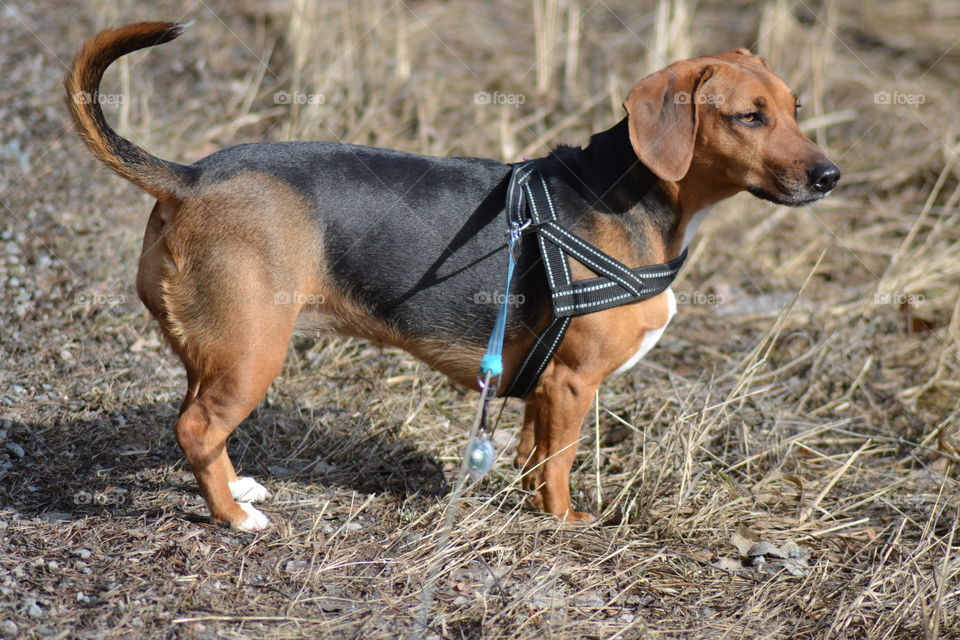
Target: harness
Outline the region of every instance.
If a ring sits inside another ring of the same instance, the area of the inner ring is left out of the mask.
[[[535,232],[545,271],[553,308],[553,320],[535,340],[503,395],[522,398],[528,395],[558,348],[573,317],[595,312],[651,298],[666,290],[677,275],[687,256],[686,249],[676,258],[668,262],[631,269],[560,225],[546,181],[533,160],[513,167],[507,194],[506,213],[511,236],[510,249],[511,253],[520,233]],[[596,273],[598,277],[572,282],[567,256],[573,258]],[[509,293],[509,282],[505,293]]]

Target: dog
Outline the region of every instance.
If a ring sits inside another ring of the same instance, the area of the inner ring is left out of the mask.
[[[292,334],[322,329],[400,347],[459,384],[477,388],[477,372],[498,306],[477,301],[502,283],[506,267],[504,203],[513,165],[479,158],[427,157],[390,150],[326,142],[255,143],[225,148],[189,166],[163,160],[118,135],[108,125],[96,99],[104,70],[120,56],[178,38],[183,25],[157,22],[106,29],[84,43],[65,79],[67,103],[77,131],[95,158],[157,199],[146,226],[136,283],[139,296],[186,370],[187,390],[174,431],[213,518],[248,532],[266,529],[270,520],[252,504],[271,497],[267,489],[251,478],[238,476],[225,448],[229,435],[260,401],[281,369]],[[824,197],[839,183],[840,171],[801,130],[797,120],[798,98],[761,57],[739,49],[677,62],[640,80],[624,100],[626,116],[610,129],[593,135],[585,148],[560,147],[538,162],[562,225],[629,268],[655,264],[677,257],[688,245],[703,215],[713,204],[742,191],[782,205],[806,205]],[[532,507],[567,521],[592,521],[594,516],[571,507],[569,477],[583,420],[599,384],[610,375],[630,368],[654,346],[677,309],[672,290],[645,300],[573,318],[561,342],[527,397],[517,454]],[[552,314],[543,265],[535,246],[524,240],[519,257],[503,352],[503,379],[508,381]],[[590,269],[572,259],[568,266],[574,282],[592,276]]]

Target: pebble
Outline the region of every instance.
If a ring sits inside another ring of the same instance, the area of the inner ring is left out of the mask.
[[[43,616],[43,612],[39,605],[35,601],[27,606],[27,613],[30,617],[35,618],[40,618]]]
[[[14,442],[7,442],[5,445],[5,449],[12,454],[15,458],[21,459],[25,456],[25,452],[24,448],[20,445]]]
[[[308,562],[304,560],[291,560],[286,563],[284,567],[287,572],[295,572],[303,570],[308,567]]]
[[[85,548],[75,549],[75,550],[71,551],[72,555],[77,556],[84,560],[91,558],[92,552],[88,549]]]
[[[350,521],[352,522],[347,523],[345,529],[348,531],[358,531],[362,529],[364,525],[354,521]]]
[[[19,632],[18,626],[11,620],[7,619],[7,620],[0,621],[0,635],[7,640],[12,640],[18,636]]]

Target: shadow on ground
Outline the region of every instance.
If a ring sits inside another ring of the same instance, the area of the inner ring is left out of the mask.
[[[165,403],[132,406],[123,411],[49,424],[7,423],[7,447],[0,451],[0,509],[13,509],[23,517],[56,520],[74,520],[107,512],[117,515],[138,516],[155,508],[160,511],[180,502],[175,494],[197,494],[196,484],[175,441],[172,427],[176,418],[176,405]],[[387,494],[401,499],[414,494],[443,495],[448,489],[439,461],[408,443],[368,433],[361,418],[351,418],[333,409],[321,414],[309,425],[288,408],[273,407],[256,410],[235,432],[229,446],[232,459],[241,473],[254,475],[268,486],[273,482],[288,481],[308,486],[335,487],[365,494]]]

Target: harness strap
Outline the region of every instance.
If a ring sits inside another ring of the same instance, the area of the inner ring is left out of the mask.
[[[523,398],[530,393],[563,339],[572,317],[591,313],[650,298],[666,290],[678,273],[688,255],[686,249],[676,258],[668,262],[631,269],[560,225],[546,181],[536,167],[535,160],[514,166],[508,190],[506,211],[509,228],[535,232],[549,287],[553,309],[553,320],[535,340],[515,374],[504,395]],[[597,273],[599,277],[572,282],[567,255]]]

